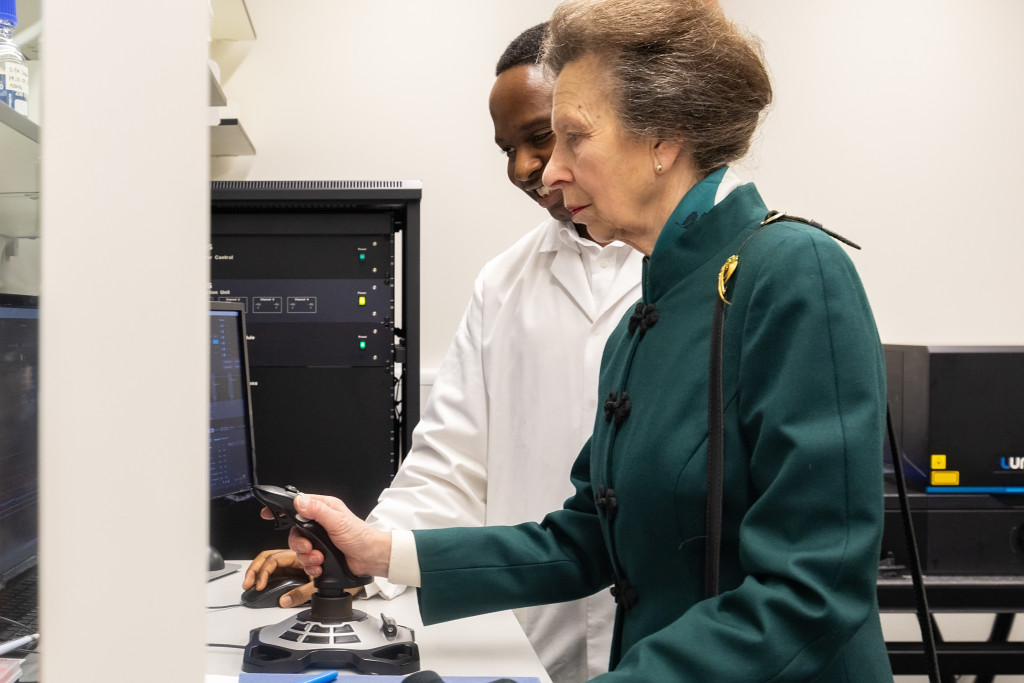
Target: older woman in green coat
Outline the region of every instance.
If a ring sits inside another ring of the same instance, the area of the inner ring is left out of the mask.
[[[300,514],[323,524],[354,570],[417,586],[425,624],[524,605],[571,600],[611,586],[619,604],[610,671],[595,681],[891,681],[874,588],[882,524],[882,444],[885,410],[884,366],[878,335],[859,278],[841,246],[818,228],[785,219],[773,220],[753,185],[741,183],[727,165],[743,156],[772,91],[760,55],[712,3],[695,0],[571,0],[558,6],[550,23],[546,62],[557,75],[552,118],[558,142],[544,176],[545,185],[562,190],[566,206],[597,241],[622,240],[646,255],[642,300],[609,339],[599,382],[604,406],[571,475],[577,493],[540,524],[388,534],[365,527],[335,499],[304,495],[294,502]],[[723,351],[724,494],[718,594],[705,595],[705,498],[711,332],[716,297],[727,298]],[[318,574],[321,557],[300,534],[290,544],[311,576]],[[737,253],[735,270],[722,268]]]

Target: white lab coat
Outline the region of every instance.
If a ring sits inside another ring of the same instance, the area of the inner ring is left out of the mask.
[[[618,242],[602,249],[579,238],[572,224],[549,219],[483,267],[475,283],[474,293],[440,369],[413,436],[410,451],[390,487],[383,492],[367,520],[376,527],[403,530],[457,526],[500,525],[541,520],[546,513],[559,508],[573,490],[568,477],[572,463],[590,435],[598,404],[597,381],[604,344],[615,325],[640,297],[641,254]],[[607,590],[585,600],[516,611],[533,646],[555,683],[579,683],[607,670],[615,603]],[[394,594],[394,587],[382,581],[376,585],[385,595]]]

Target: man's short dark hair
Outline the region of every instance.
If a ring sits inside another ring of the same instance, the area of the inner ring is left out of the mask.
[[[510,68],[526,64],[539,64],[544,40],[547,29],[547,22],[543,22],[524,31],[510,43],[497,62],[495,76],[499,75]]]

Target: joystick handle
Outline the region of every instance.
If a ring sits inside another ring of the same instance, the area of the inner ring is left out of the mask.
[[[346,596],[345,589],[366,585],[372,581],[371,576],[357,576],[349,570],[345,556],[331,541],[325,529],[320,525],[299,515],[294,506],[294,499],[303,493],[292,486],[281,487],[268,485],[258,485],[253,487],[253,495],[274,514],[279,528],[294,526],[312,543],[313,547],[321,552],[324,558],[321,575],[314,580],[318,595],[327,598]]]

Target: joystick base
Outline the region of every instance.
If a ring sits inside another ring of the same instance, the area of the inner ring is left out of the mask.
[[[341,621],[322,622],[312,620],[312,610],[305,610],[281,622],[252,630],[244,653],[242,670],[246,672],[297,673],[309,668],[331,668],[350,667],[365,673],[401,675],[419,670],[420,660],[412,629],[393,625],[393,621],[385,617],[378,619],[355,609],[351,618]]]

